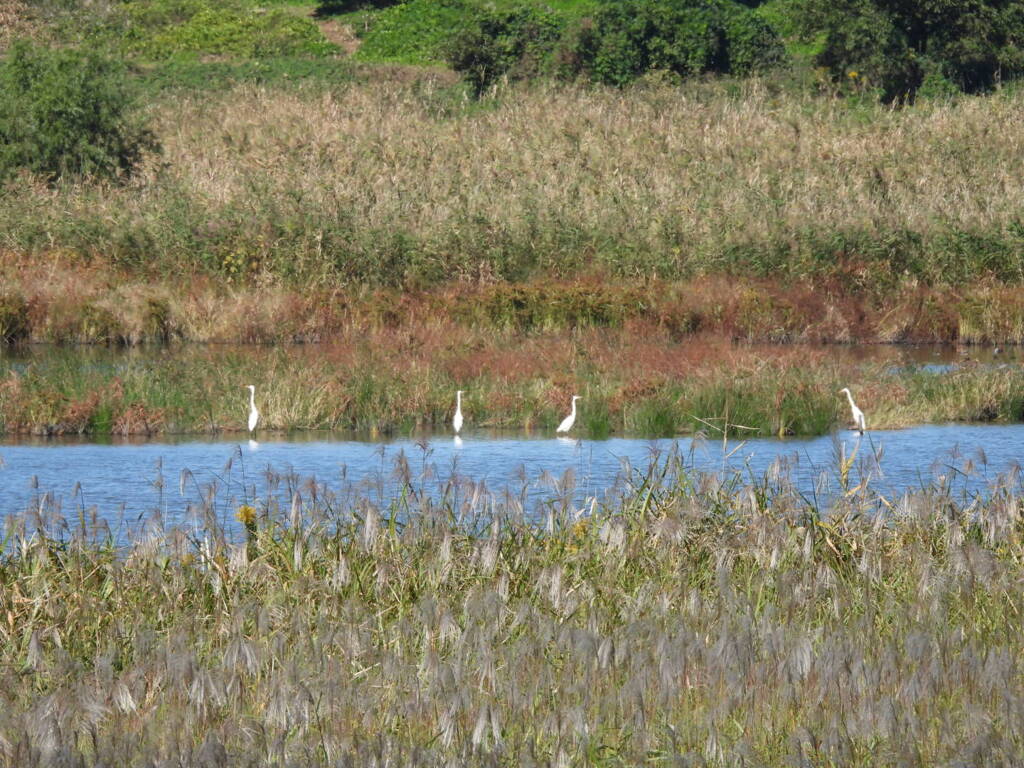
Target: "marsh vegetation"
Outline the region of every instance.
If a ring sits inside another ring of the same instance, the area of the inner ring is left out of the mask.
[[[416,330],[380,330],[357,335],[351,342],[293,347],[211,346],[125,352],[97,350],[40,351],[0,357],[0,433],[10,435],[76,435],[237,434],[243,430],[248,407],[247,383],[255,384],[263,434],[302,429],[355,431],[371,435],[407,435],[449,430],[458,388],[467,390],[463,400],[467,429],[553,430],[566,413],[572,394],[583,395],[576,431],[579,436],[603,439],[611,434],[662,437],[707,430],[707,423],[742,425],[747,436],[821,435],[847,424],[850,410],[839,389],[850,386],[874,430],[952,421],[1006,423],[1024,420],[1024,375],[1013,351],[982,362],[960,357],[939,367],[902,363],[895,349],[861,360],[854,348],[841,355],[829,347],[736,345],[715,340],[675,340],[651,328],[614,334],[602,329],[574,333],[520,334],[426,325]]]
[[[686,279],[718,273],[831,286],[832,294],[891,298],[904,289],[1021,281],[1021,152],[1018,132],[1024,98],[1016,92],[925,104],[903,111],[780,90],[751,79],[741,83],[620,90],[541,86],[523,89],[486,106],[448,101],[439,86],[420,83],[351,83],[326,92],[318,88],[245,86],[199,97],[186,93],[153,106],[153,129],[164,151],[128,186],[66,183],[50,190],[24,178],[10,186],[1,219],[4,248],[17,254],[62,254],[165,275],[193,272],[260,285],[269,278],[311,285],[379,285],[420,289],[455,280],[516,281],[542,276]]]

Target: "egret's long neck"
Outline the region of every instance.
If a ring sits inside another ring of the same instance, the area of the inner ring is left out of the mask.
[[[461,392],[457,392],[457,410],[461,410]]]
[[[255,409],[254,393],[254,389],[250,389],[250,403],[251,409]]]
[[[571,415],[575,417],[576,413],[576,398],[573,398],[572,402],[571,411]]]
[[[853,399],[851,394],[849,390],[845,390],[847,391],[845,393],[848,399],[849,403],[851,407],[852,408],[856,407]]]

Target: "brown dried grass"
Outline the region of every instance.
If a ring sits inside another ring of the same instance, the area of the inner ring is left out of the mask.
[[[997,344],[1024,342],[1024,309],[1018,289],[991,281],[952,290],[909,285],[894,291],[886,300],[863,294],[846,295],[817,284],[709,276],[690,281],[532,281],[518,284],[461,282],[425,291],[359,290],[337,284],[298,288],[262,272],[247,281],[227,283],[203,272],[184,273],[174,278],[138,275],[98,258],[85,259],[55,250],[44,255],[0,254],[0,284],[27,307],[28,340],[37,342],[133,344],[177,340],[198,342],[262,344],[308,342],[345,343],[350,336],[380,331],[383,349],[433,359],[440,347],[455,346],[475,354],[450,362],[452,375],[463,377],[491,370],[526,377],[571,364],[573,352],[552,353],[550,339],[563,337],[571,343],[592,333],[640,347],[672,347],[680,341],[700,337],[772,343],[957,342]],[[488,340],[505,332],[525,337],[515,350],[493,348]]]

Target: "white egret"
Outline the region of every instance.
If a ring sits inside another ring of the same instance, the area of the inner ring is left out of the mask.
[[[465,392],[462,390],[457,390],[457,404],[455,413],[453,419],[453,428],[456,434],[460,432],[463,425],[463,417],[461,409],[461,395]]]
[[[862,434],[866,429],[866,423],[864,413],[855,403],[849,389],[845,387],[839,391],[846,394],[850,405],[852,418],[856,429]]]
[[[250,410],[248,418],[248,429],[250,433],[254,431],[259,418],[259,413],[256,408],[254,399],[255,385],[247,385],[247,387],[250,391]]]
[[[561,423],[556,429],[556,433],[564,433],[569,431],[572,427],[575,421],[577,412],[576,405],[576,401],[582,397],[575,395],[572,398],[571,409],[570,413]]]

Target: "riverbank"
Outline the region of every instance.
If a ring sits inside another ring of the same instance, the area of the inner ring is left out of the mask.
[[[154,518],[127,550],[114,549],[86,517],[65,527],[44,503],[28,518],[14,518],[0,568],[0,760],[26,766],[63,758],[120,765],[173,758],[186,766],[259,762],[326,764],[394,761],[406,765],[525,763],[620,765],[661,758],[781,766],[800,761],[858,766],[943,764],[956,760],[968,744],[976,764],[1011,764],[1021,755],[1020,718],[1004,716],[1021,708],[1020,499],[1011,488],[968,506],[947,488],[910,492],[896,506],[864,485],[852,486],[833,509],[816,509],[777,475],[758,483],[705,482],[672,464],[613,505],[588,507],[586,518],[556,504],[545,527],[525,523],[514,506],[431,504],[411,486],[391,503],[365,499],[341,510],[303,484],[291,509],[260,498],[233,510],[215,507],[216,494],[204,494],[193,527],[171,530]],[[217,523],[234,516],[234,534]]]

